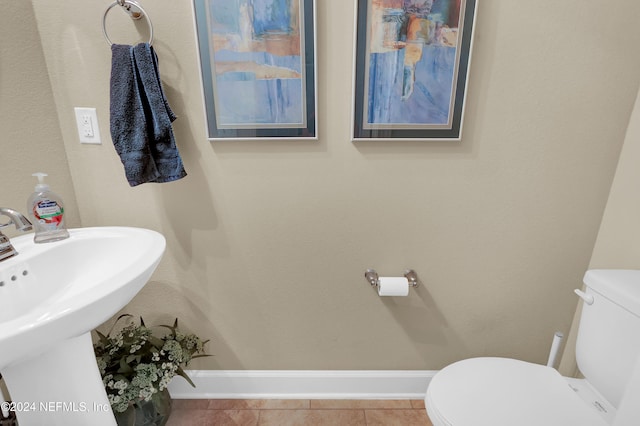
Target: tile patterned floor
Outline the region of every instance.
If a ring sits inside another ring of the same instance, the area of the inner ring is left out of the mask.
[[[174,400],[168,426],[291,426],[296,425],[331,426],[433,426],[426,413],[423,400]]]

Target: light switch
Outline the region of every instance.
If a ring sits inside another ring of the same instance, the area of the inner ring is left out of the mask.
[[[101,144],[101,142],[97,116],[95,108],[90,108],[74,107],[79,138],[81,143],[94,144]]]

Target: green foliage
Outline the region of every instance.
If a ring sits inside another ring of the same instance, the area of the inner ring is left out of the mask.
[[[96,330],[98,340],[94,345],[97,362],[113,412],[123,412],[132,404],[150,400],[159,392],[165,389],[175,375],[181,375],[195,388],[194,384],[181,367],[186,366],[192,359],[205,356],[203,346],[207,342],[192,334],[184,334],[179,331],[177,318],[172,326],[164,325],[157,326],[169,330],[160,336],[155,335],[146,325],[141,317],[140,324],[131,321],[118,332],[112,335],[113,327],[106,336]],[[125,314],[118,317],[114,326],[123,318],[131,318],[133,315]]]

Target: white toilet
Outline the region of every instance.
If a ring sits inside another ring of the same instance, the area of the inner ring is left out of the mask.
[[[425,400],[427,411],[434,426],[614,426],[640,425],[640,414],[631,413],[639,403],[620,405],[640,354],[640,270],[590,270],[585,275],[586,292],[576,291],[584,301],[577,340],[576,355],[578,366],[585,379],[564,378],[553,368],[527,362],[504,358],[473,358],[451,364],[436,374],[429,385]],[[616,420],[618,408],[626,412]],[[627,419],[635,419],[633,424]]]

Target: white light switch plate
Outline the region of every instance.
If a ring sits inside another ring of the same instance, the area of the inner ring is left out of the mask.
[[[95,108],[74,107],[79,138],[81,143],[92,144],[101,144],[101,141],[97,116]]]

